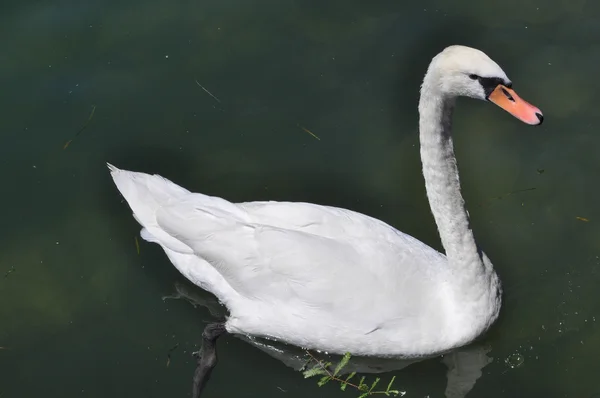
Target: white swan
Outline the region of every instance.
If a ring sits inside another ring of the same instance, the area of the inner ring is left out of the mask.
[[[538,125],[543,119],[541,111],[518,97],[502,69],[481,51],[463,46],[450,46],[433,58],[423,82],[419,106],[421,154],[427,194],[446,255],[376,219],[349,210],[306,203],[274,202],[232,203],[224,199],[191,192],[160,176],[120,170],[109,164],[114,182],[130,206],[136,219],[142,226],[141,236],[148,241],[158,243],[178,270],[190,281],[215,295],[230,311],[224,327],[230,333],[267,337],[302,347],[340,354],[350,352],[355,355],[409,358],[435,355],[472,342],[497,319],[501,303],[500,282],[487,256],[477,248],[461,193],[451,134],[451,117],[456,97],[464,96],[493,102],[527,124]]]

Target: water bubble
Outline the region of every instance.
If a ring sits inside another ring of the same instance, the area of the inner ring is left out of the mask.
[[[513,369],[522,366],[525,360],[524,356],[517,352],[515,353],[510,355],[505,359],[505,363],[511,368]]]

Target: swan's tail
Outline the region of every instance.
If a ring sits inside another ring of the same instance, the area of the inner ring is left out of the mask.
[[[134,218],[142,225],[141,237],[146,241],[158,243],[180,253],[191,253],[192,251],[189,247],[164,231],[157,223],[155,214],[159,207],[190,193],[189,191],[161,176],[122,170],[107,162],[107,164],[114,182],[118,189],[129,205],[132,210]]]

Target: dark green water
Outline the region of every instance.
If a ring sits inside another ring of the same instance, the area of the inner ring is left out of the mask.
[[[491,359],[467,397],[597,397],[600,350],[600,292],[600,216],[598,106],[600,50],[600,3],[583,0],[477,2],[430,0],[426,2],[330,0],[184,1],[11,1],[0,4],[0,163],[2,220],[0,234],[0,397],[188,397],[194,365],[191,355],[211,314],[182,300],[162,300],[184,281],[157,246],[140,241],[138,254],[134,238],[140,229],[110,180],[104,161],[124,168],[161,174],[190,189],[239,201],[274,199],[313,202],[350,208],[381,219],[439,249],[439,240],[425,197],[419,159],[416,109],[419,85],[429,60],[447,44],[478,46],[499,63],[513,81],[519,95],[543,109],[546,121],[541,128],[527,127],[494,106],[462,99],[455,115],[455,140],[463,187],[477,239],[497,268],[506,289],[501,319],[483,339]],[[231,337],[220,340],[220,360],[205,397],[357,397],[354,391],[339,392],[334,386],[322,387],[245,342]],[[385,382],[396,374],[396,387],[411,397],[444,397],[447,369],[437,358],[382,376]]]

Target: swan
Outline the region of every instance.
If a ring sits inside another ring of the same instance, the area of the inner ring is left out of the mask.
[[[160,245],[179,272],[191,282],[216,296],[230,313],[224,322],[208,325],[203,334],[203,347],[196,378],[207,378],[216,362],[215,340],[224,333],[262,337],[305,348],[337,354],[348,352],[356,356],[414,358],[435,356],[471,343],[491,326],[499,315],[502,291],[500,281],[489,259],[476,243],[462,195],[451,133],[452,115],[456,98],[462,96],[492,102],[526,124],[539,126],[543,121],[542,111],[518,96],[505,72],[481,50],[455,44],[446,48],[432,59],[421,86],[418,108],[419,116],[420,152],[427,196],[445,254],[375,218],[345,209],[308,203],[266,201],[233,203],[222,198],[191,192],[161,176],[122,170],[107,162],[113,181],[140,224],[142,239]]]

